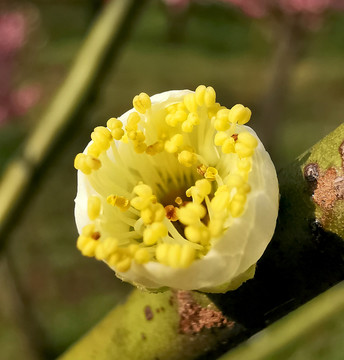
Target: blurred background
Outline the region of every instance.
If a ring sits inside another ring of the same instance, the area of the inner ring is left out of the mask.
[[[102,81],[92,91],[92,95],[80,117],[75,120],[73,133],[60,144],[35,185],[30,190],[33,195],[23,205],[26,209],[6,236],[7,247],[3,248],[0,261],[0,358],[33,360],[54,358],[80,337],[128,294],[131,288],[117,280],[112,272],[102,263],[82,257],[75,247],[77,235],[73,214],[73,202],[76,192],[76,172],[73,167],[74,156],[84,148],[94,127],[105,124],[109,117],[118,116],[131,107],[131,99],[142,90],[151,95],[171,89],[194,89],[201,84],[215,87],[219,102],[229,108],[238,102],[250,107],[253,113],[251,125],[264,141],[277,167],[283,167],[342,122],[344,108],[344,0],[314,0],[221,0],[215,1],[152,0],[145,3],[128,30],[122,46],[106,64]],[[105,0],[46,0],[24,1],[0,1],[0,175],[13,157],[20,153],[24,141],[37,124],[42,114],[65,78],[71,64],[98,15],[107,5]],[[327,329],[320,329],[306,355],[298,348],[289,359],[329,359],[329,352],[343,351],[332,345],[333,336],[326,337]],[[336,325],[336,334],[344,334],[344,319]]]

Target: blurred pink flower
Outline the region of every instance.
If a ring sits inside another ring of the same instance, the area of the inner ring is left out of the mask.
[[[27,39],[27,35],[29,26],[29,22],[25,14],[18,11],[10,11],[0,14],[0,102],[0,126],[14,117],[22,115],[39,100],[41,92],[38,86],[29,86],[21,88],[18,90],[13,88],[13,76],[15,72],[17,58]]]
[[[344,0],[221,0],[222,2],[231,3],[237,6],[243,10],[247,15],[254,17],[262,17],[266,15],[272,11],[279,11],[284,12],[288,14],[299,14],[320,15],[325,11],[331,9],[344,9]]]

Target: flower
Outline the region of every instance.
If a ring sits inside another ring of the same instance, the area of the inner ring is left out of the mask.
[[[134,108],[117,118],[107,120],[107,127],[97,126],[91,134],[91,140],[84,152],[76,156],[74,165],[78,172],[78,190],[75,202],[75,216],[79,234],[77,246],[83,255],[105,261],[116,273],[119,278],[143,289],[156,290],[166,287],[213,292],[223,292],[240,286],[242,282],[253,276],[256,263],[263,253],[274,232],[278,209],[278,184],[275,169],[269,156],[254,131],[244,124],[250,120],[251,111],[239,103],[228,109],[216,102],[216,95],[213,88],[200,85],[195,92],[187,90],[165,92],[151,97],[144,93],[135,96],[133,102]]]

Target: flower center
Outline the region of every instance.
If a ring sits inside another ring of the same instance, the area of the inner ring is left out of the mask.
[[[77,245],[84,255],[106,261],[119,272],[128,271],[133,264],[142,264],[153,261],[175,268],[186,268],[206,254],[236,218],[240,217],[245,211],[246,199],[250,191],[248,180],[252,165],[252,156],[258,141],[243,125],[249,121],[251,114],[249,109],[239,104],[228,109],[217,103],[214,88],[201,85],[193,92],[167,96],[165,101],[156,102],[143,92],[133,99],[134,109],[118,119],[114,118],[109,119],[106,127],[96,127],[91,135],[92,141],[85,153],[78,154],[75,159],[75,167],[85,175],[92,191],[88,194],[87,211],[90,223],[82,229]],[[120,118],[127,120],[124,125]]]

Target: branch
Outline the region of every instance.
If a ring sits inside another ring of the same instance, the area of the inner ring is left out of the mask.
[[[9,165],[5,171],[0,183],[0,249],[5,245],[5,241],[28,202],[28,198],[36,186],[35,179],[43,173],[46,164],[56,151],[61,142],[66,140],[73,133],[71,127],[76,120],[80,120],[81,114],[85,109],[88,102],[96,92],[97,86],[105,74],[106,64],[113,59],[113,52],[119,50],[136,16],[135,15],[146,1],[140,0],[112,0],[103,10],[97,19],[79,52],[67,77],[43,115],[34,131],[24,145],[21,153]]]
[[[248,281],[237,290],[223,294],[200,294],[195,292],[177,291],[169,291],[159,294],[143,293],[135,289],[127,302],[114,310],[88,334],[63,355],[59,360],[86,360],[95,358],[102,360],[113,358],[130,359],[193,359],[200,358],[213,359],[332,286],[344,279],[344,254],[343,229],[338,224],[337,217],[343,214],[344,182],[343,173],[344,145],[344,123],[286,168],[279,172],[280,189],[281,195],[279,217],[275,234],[263,257],[258,263],[255,278]]]

